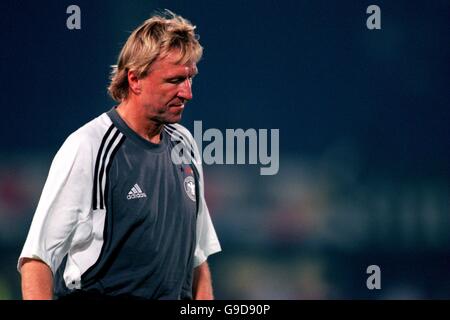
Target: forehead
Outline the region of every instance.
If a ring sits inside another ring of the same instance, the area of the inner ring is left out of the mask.
[[[190,75],[190,76],[194,75],[198,72],[197,67],[195,62],[189,61],[185,63],[181,63],[181,54],[173,51],[168,54],[164,56],[159,58],[152,64],[151,68],[151,72],[155,72],[161,74],[170,76],[171,75],[183,74],[184,75]]]

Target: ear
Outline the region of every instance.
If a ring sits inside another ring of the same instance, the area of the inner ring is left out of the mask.
[[[127,75],[128,79],[129,88],[135,95],[139,95],[141,92],[141,84],[140,80],[137,76],[135,72],[136,71],[128,71]]]

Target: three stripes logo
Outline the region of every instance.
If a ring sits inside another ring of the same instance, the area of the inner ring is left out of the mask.
[[[128,193],[127,198],[129,200],[137,198],[142,198],[147,197],[146,195],[141,189],[138,185],[139,184],[135,184]]]
[[[102,139],[96,159],[95,166],[95,171],[93,191],[93,209],[105,209],[106,205],[106,199],[105,199],[108,181],[107,176],[115,155],[118,150],[125,139],[125,136],[112,124],[111,124]]]

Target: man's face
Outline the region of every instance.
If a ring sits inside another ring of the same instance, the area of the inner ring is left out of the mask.
[[[138,97],[142,106],[145,108],[146,115],[149,119],[163,123],[176,123],[180,121],[185,104],[192,99],[192,79],[198,73],[196,63],[189,62],[185,64],[176,64],[179,57],[179,53],[173,52],[163,58],[156,60],[152,65],[148,74],[143,78],[139,80],[141,83],[141,93]]]

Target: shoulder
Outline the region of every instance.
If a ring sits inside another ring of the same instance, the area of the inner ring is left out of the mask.
[[[177,123],[175,124],[166,124],[165,127],[166,130],[169,134],[172,140],[178,141],[180,140],[186,143],[192,147],[196,149],[197,149],[196,143],[194,138],[189,130],[185,127]]]
[[[90,148],[99,146],[103,140],[107,138],[112,132],[114,128],[111,120],[105,112],[99,116],[93,119],[75,131],[70,134],[65,141],[64,145],[75,148],[75,147],[82,148]]]
[[[166,124],[164,129],[169,135],[171,140],[176,142],[180,142],[188,152],[188,154],[191,154],[192,160],[197,167],[201,167],[201,160],[200,151],[196,142],[193,136],[189,130],[185,127],[179,124]]]
[[[106,113],[104,113],[90,121],[69,135],[64,142],[58,151],[58,156],[65,158],[91,158],[99,149],[103,140],[103,145],[108,140],[108,136],[112,136],[114,129],[112,122]]]
[[[176,123],[174,124],[166,124],[165,127],[170,130],[173,131],[175,131],[184,136],[188,137],[193,140],[193,137],[191,133],[187,128],[180,124]]]

